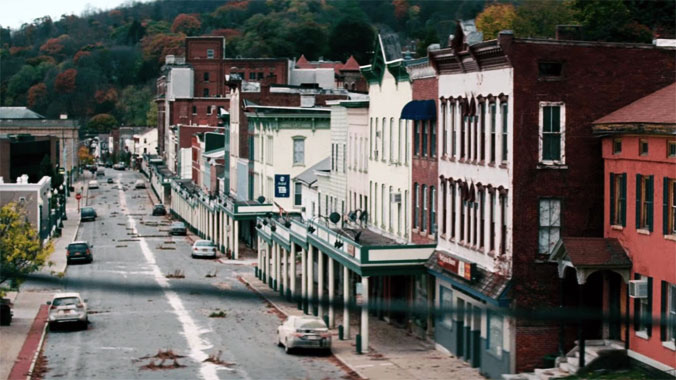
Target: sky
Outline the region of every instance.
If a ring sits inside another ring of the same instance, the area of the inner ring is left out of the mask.
[[[131,2],[131,0],[24,0],[0,0],[0,26],[14,29],[18,29],[23,23],[30,23],[35,19],[49,15],[54,21],[60,20],[62,14],[74,14],[79,16],[84,10],[107,10],[112,9],[122,4]],[[139,1],[146,2],[151,0],[141,0]]]

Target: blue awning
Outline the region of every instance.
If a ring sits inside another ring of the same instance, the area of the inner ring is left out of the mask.
[[[406,104],[402,110],[401,115],[401,119],[416,120],[436,120],[436,105],[434,100],[413,100]]]

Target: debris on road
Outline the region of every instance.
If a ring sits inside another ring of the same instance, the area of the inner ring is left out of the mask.
[[[213,278],[217,276],[218,270],[214,270],[213,272],[209,272],[204,276],[207,278]]]
[[[235,365],[235,363],[226,362],[220,359],[221,353],[223,353],[219,350],[216,354],[213,354],[209,355],[207,359],[203,360],[203,362],[209,362],[223,366],[228,367],[228,368]]]
[[[182,270],[176,269],[174,272],[169,274],[165,275],[166,278],[172,278],[181,279],[185,278],[184,272]]]
[[[226,316],[226,312],[222,310],[218,309],[220,310],[215,311],[210,314],[209,313],[209,318],[225,318]],[[220,356],[220,351],[219,354]]]

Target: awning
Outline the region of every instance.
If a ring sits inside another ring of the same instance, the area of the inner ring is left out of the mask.
[[[401,119],[416,120],[436,120],[436,105],[434,100],[413,100],[406,104],[402,110],[401,115]]]
[[[225,154],[225,149],[223,148],[219,148],[203,153],[203,156],[206,158],[217,159],[224,158]]]
[[[569,267],[574,269],[576,273],[578,284],[584,284],[589,276],[593,273],[600,270],[608,270],[613,271],[621,275],[627,283],[630,279],[630,274],[632,266],[632,262],[623,246],[621,244],[618,239],[613,238],[591,237],[563,237],[554,246],[549,258],[550,261],[558,264],[558,272],[560,278],[565,278],[565,270]]]

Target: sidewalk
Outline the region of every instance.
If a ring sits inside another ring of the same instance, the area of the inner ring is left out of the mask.
[[[29,368],[34,358],[34,352],[30,355],[25,352],[21,352],[24,345],[28,340],[35,340],[35,331],[41,334],[44,329],[35,329],[33,325],[41,305],[52,298],[52,294],[61,290],[57,288],[30,288],[15,292],[8,292],[6,297],[10,299],[14,305],[13,309],[14,317],[10,326],[1,326],[0,331],[0,340],[2,344],[2,350],[0,350],[0,379],[7,379],[13,367]],[[75,195],[71,193],[66,202],[66,213],[68,219],[63,221],[62,237],[53,239],[54,250],[48,260],[52,265],[45,265],[38,273],[51,274],[65,273],[67,266],[65,251],[68,244],[76,238],[79,227],[80,218]],[[84,178],[79,182],[75,184],[75,188],[85,187],[80,206],[86,205],[87,193],[86,182],[89,178]],[[38,340],[42,337],[38,335]],[[40,322],[44,325],[44,321]]]
[[[342,341],[337,338],[337,329],[333,329],[332,352],[337,359],[350,369],[358,374],[361,378],[374,380],[379,379],[395,380],[422,379],[443,379],[484,380],[477,369],[471,367],[468,363],[435,349],[433,344],[408,334],[405,330],[394,327],[372,316],[369,320],[369,334],[370,342],[368,355],[357,354],[354,340],[359,328],[359,318],[351,315],[351,339]],[[269,302],[284,315],[303,315],[302,311],[297,309],[295,304],[287,301],[251,273],[239,277],[246,283]],[[342,310],[336,313],[336,326],[342,323]]]

